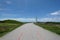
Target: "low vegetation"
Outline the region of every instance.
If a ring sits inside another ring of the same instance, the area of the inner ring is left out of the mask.
[[[22,25],[23,24],[25,23],[23,23],[18,21],[12,20],[3,20],[5,21],[0,21],[0,37],[1,37],[9,32]]]
[[[57,34],[60,35],[60,22],[37,22],[36,25],[40,25],[39,26],[44,28]]]

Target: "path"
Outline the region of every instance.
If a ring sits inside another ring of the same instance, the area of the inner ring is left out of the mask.
[[[29,24],[24,24],[24,25],[14,30],[1,38],[0,39],[1,40],[60,40],[60,36],[58,36],[58,35],[44,29],[40,27],[39,27],[32,23],[27,23]]]

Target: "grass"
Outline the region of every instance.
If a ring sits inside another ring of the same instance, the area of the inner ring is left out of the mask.
[[[6,22],[0,23],[0,37],[1,37],[8,33],[9,32],[10,32],[18,27],[19,27],[23,24],[25,23],[19,22],[16,21],[16,23],[12,23],[10,20],[10,22]],[[15,22],[15,21],[14,20],[14,22]]]
[[[60,35],[60,23],[56,23],[52,22],[54,23],[50,22],[46,23],[42,23],[38,22],[40,23],[36,23],[36,25],[40,25],[39,26],[44,28],[57,34]]]

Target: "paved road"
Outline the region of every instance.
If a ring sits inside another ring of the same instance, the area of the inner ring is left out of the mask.
[[[24,24],[24,25],[16,29],[4,36],[5,37],[0,38],[0,40],[60,40],[60,36],[58,36],[58,35],[48,31],[40,27],[39,27],[32,23],[27,23],[29,24]]]

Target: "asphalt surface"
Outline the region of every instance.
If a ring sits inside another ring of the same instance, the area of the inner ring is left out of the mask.
[[[29,24],[25,24],[20,27],[16,29],[11,32],[10,32],[4,36],[0,38],[0,40],[60,40],[60,36],[56,34],[42,28],[32,23],[27,23]]]

